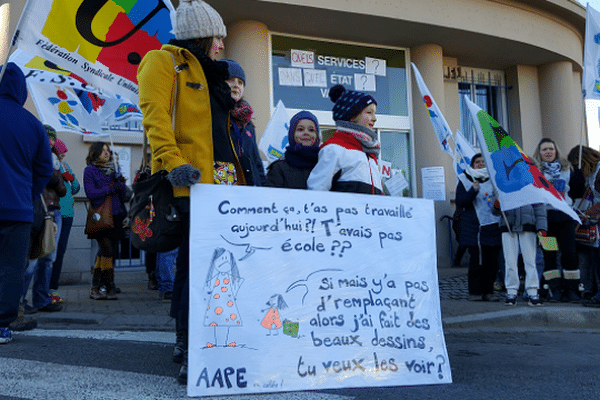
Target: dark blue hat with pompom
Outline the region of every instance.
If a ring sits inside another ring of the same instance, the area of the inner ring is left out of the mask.
[[[349,121],[358,114],[365,108],[371,104],[378,104],[372,96],[362,92],[356,91],[348,90],[342,85],[335,85],[330,89],[329,94],[331,101],[335,103],[335,104],[332,110],[334,121],[342,120],[345,121]]]

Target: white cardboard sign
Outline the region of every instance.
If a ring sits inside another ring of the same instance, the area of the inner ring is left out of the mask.
[[[436,266],[436,241],[433,202],[429,200],[339,193],[252,187],[241,187],[198,184],[191,189],[190,280],[190,327],[188,396],[210,396],[350,387],[413,385],[451,383],[451,373],[442,327]]]

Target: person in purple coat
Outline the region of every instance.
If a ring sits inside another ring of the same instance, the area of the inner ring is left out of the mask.
[[[114,257],[118,243],[124,236],[123,223],[126,216],[126,210],[124,206],[126,193],[125,179],[115,167],[108,144],[101,142],[95,142],[90,147],[86,161],[87,165],[84,171],[83,177],[85,193],[92,207],[98,207],[105,201],[108,195],[112,197],[112,209],[114,228],[99,231],[88,234],[88,238],[97,240],[99,248],[94,267],[90,297],[95,300],[110,299],[117,299],[114,281]],[[104,285],[106,292],[100,290]]]

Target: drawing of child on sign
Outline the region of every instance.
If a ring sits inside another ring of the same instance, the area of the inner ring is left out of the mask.
[[[270,298],[266,304],[270,307],[267,313],[261,322],[261,326],[269,330],[268,337],[272,334],[274,336],[278,335],[278,330],[283,327],[279,313],[279,310],[283,310],[288,308],[287,304],[283,298],[283,296],[279,294],[273,294]],[[262,312],[267,311],[265,308]]]
[[[211,348],[216,346],[229,347],[236,347],[236,341],[229,341],[229,331],[230,327],[241,327],[242,323],[237,306],[237,293],[244,280],[240,275],[233,254],[223,248],[216,248],[213,254],[205,282],[205,289],[209,294],[208,303],[204,321],[204,326],[209,327],[214,327],[214,343],[207,343],[206,347]]]

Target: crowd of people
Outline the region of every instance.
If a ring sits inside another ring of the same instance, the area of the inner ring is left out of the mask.
[[[176,320],[176,342],[171,359],[181,365],[177,381],[187,383],[189,276],[190,187],[196,183],[258,186],[346,192],[382,195],[384,188],[377,164],[381,146],[375,129],[377,102],[371,95],[336,85],[329,90],[336,130],[330,138],[322,143],[317,117],[309,111],[300,111],[289,120],[288,143],[282,159],[269,164],[266,173],[257,147],[252,107],[244,98],[247,76],[242,66],[232,59],[218,60],[227,30],[220,15],[203,0],[181,0],[174,17],[174,39],[160,49],[148,52],[138,68],[139,98],[144,127],[151,149],[151,173],[166,169],[176,200],[176,206],[182,220],[183,238],[178,248],[166,253],[146,253],[149,289],[158,289],[161,300],[170,301],[170,316]],[[27,93],[23,73],[10,62],[0,88],[0,106],[3,110],[4,140],[0,151],[6,188],[0,195],[0,343],[11,341],[11,326],[28,322],[22,314],[61,310],[63,301],[57,289],[74,213],[73,197],[80,189],[79,181],[65,160],[67,149],[52,127],[44,126],[23,107]],[[492,301],[498,279],[506,289],[506,305],[515,305],[521,289],[531,305],[538,306],[545,301],[580,301],[582,295],[587,305],[600,306],[597,283],[598,247],[580,245],[575,239],[576,222],[567,215],[540,203],[502,212],[481,153],[472,158],[470,168],[459,176],[455,204],[462,209],[459,244],[469,252],[468,290],[471,300]],[[117,300],[119,292],[114,273],[119,241],[125,236],[123,225],[130,192],[108,143],[96,142],[89,147],[82,185],[90,207],[96,209],[108,201],[113,224],[110,228],[86,232],[89,239],[97,241],[98,249],[91,280],[90,300]],[[565,161],[553,140],[542,139],[533,158],[546,178],[584,218],[594,203],[600,203],[600,153],[582,145],[572,150]],[[51,212],[56,228],[56,250],[40,258],[28,261],[28,244],[35,224],[34,211],[42,201]],[[541,268],[535,257],[538,252],[537,235],[557,237],[559,252],[543,250]],[[32,305],[25,299],[32,279]]]
[[[519,291],[531,306],[539,306],[546,302],[554,303],[561,302],[582,303],[587,306],[599,307],[598,280],[600,265],[598,261],[598,237],[590,241],[586,235],[578,241],[576,231],[580,223],[567,214],[540,202],[515,209],[503,211],[496,192],[492,184],[482,156],[480,152],[472,157],[470,167],[459,176],[455,201],[457,209],[461,210],[459,219],[460,227],[457,234],[459,246],[469,252],[468,277],[469,300],[497,301],[501,298],[493,293],[506,290],[505,305],[516,305]],[[566,205],[575,209],[583,222],[598,220],[599,213],[594,205],[600,203],[600,180],[598,176],[600,153],[586,146],[575,146],[570,152],[567,159],[563,158],[557,145],[552,139],[544,138],[539,143],[532,158],[538,169],[564,200]],[[541,246],[538,235],[542,241],[546,238],[555,238],[558,250]]]

